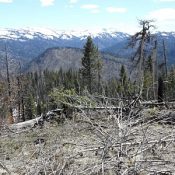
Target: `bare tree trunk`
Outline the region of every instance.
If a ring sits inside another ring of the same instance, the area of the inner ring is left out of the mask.
[[[17,80],[18,94],[18,123],[20,119],[21,109],[21,94],[20,93],[21,89],[20,82],[20,78],[18,75]]]
[[[22,121],[25,121],[25,110],[24,103],[24,99],[23,95],[24,95],[22,91],[21,103],[22,109]]]
[[[19,61],[19,76],[17,78],[18,94],[18,123],[20,121],[21,115],[21,100],[22,96],[21,98],[22,91],[21,78],[21,65]]]
[[[142,30],[141,31],[136,33],[132,38],[131,46],[135,45],[136,46],[139,41],[139,46],[134,56],[134,58],[138,58],[137,61],[138,68],[138,72],[139,76],[138,75],[139,81],[138,79],[139,83],[140,90],[139,95],[141,96],[143,91],[144,81],[144,65],[146,53],[145,55],[144,51],[145,47],[145,43],[148,43],[148,40],[149,42],[151,37],[150,32],[150,28],[154,28],[154,25],[149,24],[153,22],[153,20],[139,20],[139,24],[142,28]]]
[[[19,97],[18,101],[19,99],[18,104],[18,109],[19,113],[18,120],[22,119],[23,123],[25,120],[25,113],[24,98],[24,93],[22,79],[21,63],[19,61],[19,70],[18,85],[18,99]]]
[[[154,99],[157,99],[157,91],[158,87],[157,82],[158,82],[157,67],[157,41],[155,41],[155,46],[152,53],[152,70],[153,84],[153,89]]]
[[[98,63],[97,67],[98,65],[97,70],[98,68],[97,72],[98,70],[98,75],[97,76],[98,80],[97,85],[98,83],[97,87],[98,85],[98,94],[102,93],[101,92],[101,74],[100,70],[101,72],[100,61],[98,59]]]
[[[91,64],[90,63],[89,72],[89,78],[88,76],[89,80],[89,93],[92,94],[92,74],[91,70],[92,72],[91,68]]]
[[[138,73],[140,74],[139,78],[140,90],[139,94],[140,92],[140,95],[142,95],[144,83],[144,42],[145,38],[143,34],[143,37],[141,41],[140,51],[140,55],[138,56],[140,56],[139,61],[139,72]]]
[[[163,102],[164,98],[164,85],[162,77],[160,76],[158,80],[158,102]]]
[[[163,39],[163,53],[164,57],[165,69],[165,75],[167,78],[167,71],[168,73],[167,66],[167,59],[166,52],[165,41]]]
[[[9,111],[12,118],[13,116],[12,106],[12,102],[11,99],[12,101],[11,96],[11,84],[9,74],[9,66],[8,62],[7,47],[5,43],[5,56],[6,70],[7,77],[8,89],[9,104]]]
[[[165,42],[163,39],[163,49],[164,59],[164,63],[165,67],[164,65],[165,71],[165,80],[167,80],[168,69],[167,66],[167,58],[166,51]],[[166,93],[167,89],[166,91],[166,84],[164,84],[164,98],[166,102],[166,95],[167,97]]]

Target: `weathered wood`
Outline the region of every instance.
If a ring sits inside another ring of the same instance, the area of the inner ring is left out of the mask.
[[[34,119],[23,122],[17,123],[18,124],[13,124],[9,126],[9,129],[14,130],[19,130],[23,129],[30,128],[34,127],[36,124],[40,124],[42,122],[51,120],[56,117],[61,115],[64,111],[63,109],[57,109],[50,111],[45,115],[43,115]],[[128,109],[127,107],[105,106],[98,107],[94,107],[76,106],[70,106],[72,107],[76,110],[92,110],[96,111],[105,110],[120,110],[124,111]],[[149,102],[140,102],[140,105],[143,106],[152,106],[150,107],[159,106],[175,106],[175,102],[157,102],[155,101],[151,102],[147,101]],[[171,122],[175,120],[175,112],[173,113],[172,111],[171,115],[167,114],[161,116],[156,119],[155,120],[156,116],[152,116],[154,117],[148,119],[144,121],[147,122],[151,120],[158,121],[163,120],[167,122],[171,120]],[[132,125],[136,125],[142,122],[143,121],[139,121],[135,123]]]
[[[36,125],[39,124],[37,125],[41,125],[45,122],[43,121],[47,121],[52,120],[53,115],[60,115],[62,111],[62,109],[56,109],[51,111],[50,111],[45,115],[42,114],[42,115],[38,117],[31,120],[30,120],[23,122],[22,122],[15,124],[10,125],[9,128],[11,130],[19,130],[28,128],[32,128]]]
[[[165,105],[165,102],[159,102],[155,101],[151,102],[150,101],[147,101],[139,103],[144,106],[160,106],[158,105],[162,106],[160,105]]]
[[[38,121],[43,117],[41,116],[39,117],[38,117],[34,119],[23,122],[17,123],[18,124],[13,124],[9,126],[9,129],[14,130],[19,130],[27,128],[31,128],[36,124],[34,123],[38,123]]]
[[[175,120],[175,112],[168,112],[164,114],[159,113],[156,115],[149,117],[143,118],[145,119],[141,118],[139,120],[135,121],[134,122],[129,124],[129,126],[137,126],[141,124],[149,124],[157,122],[156,123],[164,124],[168,124],[172,125],[173,124],[174,126]]]
[[[75,108],[83,110],[106,110],[104,109],[108,110],[112,109],[110,110],[124,109],[124,107],[117,107],[113,106],[103,107],[83,107],[85,106],[77,107],[79,106],[75,107]]]
[[[10,175],[11,175],[11,173],[5,165],[0,162],[0,168],[2,168]],[[3,173],[1,174],[5,174],[7,173]]]
[[[151,102],[152,101],[147,101],[145,102],[141,102],[140,105],[147,107],[151,106],[149,107],[155,107],[164,106],[168,109],[173,108],[175,108],[175,101],[169,102],[159,102],[155,101]]]

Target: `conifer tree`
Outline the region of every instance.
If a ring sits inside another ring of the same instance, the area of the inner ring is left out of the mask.
[[[97,47],[94,44],[91,37],[89,36],[87,39],[87,41],[84,47],[84,55],[82,59],[82,67],[81,71],[83,86],[84,87],[86,86],[89,92],[92,93],[93,93],[93,88],[96,83],[97,78],[98,74],[97,72],[99,55]],[[100,69],[100,66],[99,67]]]
[[[127,78],[128,80],[126,72],[125,67],[124,65],[121,66],[120,75],[120,89],[123,97],[124,95],[125,94],[127,90],[127,85],[128,83]]]
[[[161,76],[159,76],[158,81],[158,102],[163,102],[164,96],[164,85],[163,80]]]
[[[32,119],[34,114],[35,114],[35,105],[33,96],[30,94],[29,94],[26,100],[25,109],[25,113],[28,119]]]
[[[102,65],[103,67],[102,62],[99,55],[98,50],[97,48],[97,57],[98,55],[97,60],[97,84],[98,94],[101,94],[102,92],[102,74],[101,76],[102,67]]]
[[[153,63],[151,55],[145,62],[144,73],[144,86],[143,93],[143,97],[147,99],[147,100],[152,99],[155,97],[154,92],[154,85],[155,87],[153,80]]]
[[[126,71],[124,65],[121,66],[120,75],[120,81],[123,87],[126,85],[127,81],[127,76]]]

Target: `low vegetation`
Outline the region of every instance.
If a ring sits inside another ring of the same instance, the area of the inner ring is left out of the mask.
[[[80,174],[91,174],[89,175],[97,174],[110,175],[119,174],[136,174],[140,175],[147,174],[175,174],[174,163],[174,133],[175,131],[173,118],[175,114],[172,110],[168,110],[139,108],[130,108],[130,110],[125,110],[121,105],[120,109],[104,109],[96,111],[92,110],[82,110],[78,112],[73,112],[72,119],[68,119],[63,113],[64,122],[57,120],[57,122],[53,119],[46,122],[46,120],[42,126],[28,127],[21,129],[16,129],[9,126],[1,127],[0,146],[0,173],[3,174]],[[57,119],[61,116],[55,116]]]

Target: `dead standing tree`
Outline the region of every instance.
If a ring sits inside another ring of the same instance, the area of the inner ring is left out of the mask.
[[[151,34],[150,29],[156,27],[150,23],[155,22],[152,20],[139,20],[139,24],[142,28],[142,30],[141,31],[136,33],[132,38],[131,46],[133,47],[138,45],[137,49],[133,57],[133,60],[136,60],[136,66],[138,66],[138,72],[139,76],[138,78],[140,90],[139,94],[142,95],[144,80],[144,63],[146,58],[145,57],[146,44],[150,42]]]
[[[13,117],[12,103],[11,94],[11,85],[9,71],[8,55],[7,52],[7,46],[5,43],[5,57],[6,71],[7,76],[8,90],[9,105],[10,118],[11,117]]]
[[[157,41],[155,41],[155,45],[152,51],[151,60],[152,58],[152,77],[153,89],[154,99],[157,99],[158,87],[158,67],[157,52]]]
[[[167,82],[167,77],[168,71],[167,64],[167,60],[166,47],[164,39],[163,41],[163,61],[160,65],[159,63],[159,71],[158,86],[158,100],[159,102],[163,102],[165,100],[166,102],[166,86],[165,82]]]
[[[165,40],[163,40],[163,52],[164,62],[165,76],[167,78],[168,71],[167,64],[167,58],[166,49]]]

